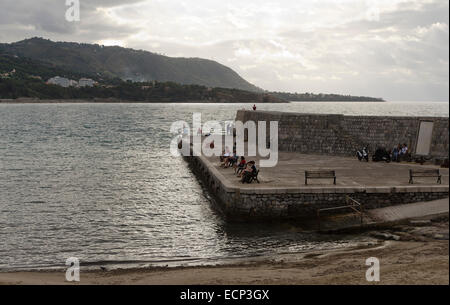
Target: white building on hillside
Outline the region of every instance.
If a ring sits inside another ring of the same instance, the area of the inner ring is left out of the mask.
[[[63,77],[57,76],[48,80],[47,83],[50,84],[56,85],[64,87],[69,87],[71,84],[71,80],[68,79]]]
[[[93,87],[96,83],[94,80],[86,78],[82,78],[78,81],[58,76],[55,76],[47,81],[47,84],[60,85],[58,86],[67,87]]]
[[[95,81],[91,79],[85,78],[81,78],[78,83],[78,86],[81,87],[85,87],[85,86],[89,87],[93,87],[95,83]]]

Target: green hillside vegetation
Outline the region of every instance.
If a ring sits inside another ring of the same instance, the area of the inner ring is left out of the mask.
[[[83,77],[88,77],[97,81],[103,80],[95,74],[86,74],[69,71],[65,70],[49,64],[40,61],[14,56],[4,54],[0,54],[0,73],[4,73],[16,70],[14,77],[16,79],[27,79],[37,77],[47,80],[55,76],[59,76],[77,80]]]
[[[15,70],[14,74],[10,72],[7,77],[0,78],[0,98],[5,99],[29,98],[50,99],[114,99],[126,101],[169,102],[189,102],[193,101],[206,102],[240,102],[245,103],[268,102],[284,102],[281,100],[273,97],[268,94],[251,92],[237,89],[221,88],[212,88],[199,85],[184,85],[172,82],[136,82],[126,81],[116,78],[103,78],[93,74],[85,74],[78,72],[71,72],[52,66],[47,63],[9,55],[0,54],[0,75]],[[46,84],[46,80],[55,76],[60,76],[76,80],[85,77],[92,78],[98,82],[98,86],[81,88],[71,87],[65,88],[60,86]]]
[[[35,38],[12,44],[0,44],[0,74],[16,71],[7,77],[0,77],[0,98],[7,99],[15,99],[21,97],[30,97],[44,99],[81,99],[110,98],[133,101],[170,102],[196,101],[203,102],[246,102],[250,103],[267,102],[308,101],[384,101],[380,98],[332,94],[293,93],[279,92],[260,92],[216,86],[204,86],[199,79],[197,84],[186,84],[182,82],[146,80],[138,73],[131,72],[140,66],[144,67],[152,57],[156,61],[166,61],[167,64],[153,66],[159,69],[149,71],[157,75],[179,74],[176,69],[165,69],[172,67],[172,62],[179,60],[143,51],[138,51],[116,47],[103,47],[96,45],[68,43],[55,43],[48,40]],[[65,88],[58,86],[44,84],[47,80],[55,76],[59,76],[75,80],[85,77],[97,81],[99,85],[95,87],[73,88]],[[184,62],[186,71],[195,70],[202,70],[203,75],[208,75],[209,65],[204,65],[205,60],[195,59],[180,59]],[[128,70],[135,77],[134,81],[121,79],[118,66]],[[194,72],[192,79],[200,75]],[[181,78],[189,76],[183,72]],[[98,52],[107,56],[98,56]],[[104,69],[109,66],[111,70]]]
[[[76,88],[74,87],[65,88],[57,85],[47,85],[42,81],[35,79],[30,79],[26,80],[13,78],[9,79],[0,79],[0,99],[14,99],[26,97],[44,99],[114,99],[126,101],[167,102],[196,102],[245,103],[280,102],[285,102],[266,94],[257,93],[235,89],[221,88],[209,88],[197,85],[183,85],[171,82],[157,82],[153,83],[125,82],[110,87],[100,86]]]
[[[145,51],[119,47],[107,47],[94,44],[83,44],[68,42],[55,42],[39,38],[33,38],[10,44],[0,44],[0,53],[14,55],[42,61],[65,70],[88,75],[95,75],[105,78],[118,78],[140,82],[153,81],[165,82],[169,81],[184,84],[193,84],[213,87],[232,88],[257,92],[264,91],[249,83],[231,69],[214,61],[197,58],[173,58]]]

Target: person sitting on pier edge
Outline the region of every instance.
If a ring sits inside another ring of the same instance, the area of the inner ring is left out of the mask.
[[[234,164],[238,163],[237,162],[239,157],[237,156],[236,151],[237,150],[233,150],[233,154],[228,158],[228,162],[227,163],[225,166],[225,168],[230,167],[234,167]]]
[[[255,161],[250,161],[249,163],[248,161],[247,167],[242,173],[242,177],[241,181],[242,183],[246,182],[250,183],[250,178],[257,170],[255,165]]]
[[[403,145],[402,152],[402,154],[405,155],[409,154],[408,153],[408,147],[406,143]]]
[[[407,160],[408,152],[408,148],[406,143],[402,145],[399,144],[400,148],[401,147],[399,156],[401,160]]]
[[[246,173],[252,173],[254,169],[255,170],[256,170],[255,163],[255,161],[248,161],[244,169],[238,176],[240,178],[246,175]]]
[[[225,150],[222,150],[222,153],[219,157],[220,163],[223,163],[224,161]]]
[[[230,156],[231,156],[231,154],[228,145],[223,152],[223,156],[221,156],[221,162],[222,162],[220,166],[222,167],[226,167],[227,163],[228,164]]]
[[[252,108],[253,108],[254,111],[256,111],[256,108],[257,110],[255,103]]]
[[[395,146],[392,151],[392,161],[397,162],[399,159],[399,155],[400,151],[399,150],[399,146]]]
[[[240,172],[240,171],[244,170],[244,169],[246,165],[246,161],[244,156],[242,156],[241,155],[239,164],[236,162],[233,167],[235,171],[235,174],[239,174]]]

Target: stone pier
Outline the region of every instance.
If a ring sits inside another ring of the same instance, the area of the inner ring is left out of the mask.
[[[359,201],[365,210],[417,202],[429,201],[449,197],[449,170],[432,164],[421,164],[409,162],[359,162],[352,151],[359,142],[369,141],[373,138],[372,143],[382,143],[386,144],[410,141],[413,151],[421,118],[343,118],[346,116],[316,115],[238,111],[237,119],[246,120],[278,120],[280,128],[279,155],[277,166],[270,168],[260,168],[259,179],[262,183],[242,184],[234,174],[234,169],[219,167],[219,157],[186,157],[199,178],[203,181],[215,199],[217,207],[229,220],[241,221],[295,219],[310,219],[316,216],[317,209],[346,205],[346,195]],[[427,118],[435,124],[431,144],[431,151],[434,156],[448,156],[448,118]],[[409,184],[409,169],[439,168],[442,178],[442,184],[437,184],[435,178],[416,179],[413,185]],[[310,180],[306,186],[304,178],[306,170],[335,170],[338,183],[334,186],[332,180]],[[385,122],[373,131],[361,131],[359,126],[365,125],[374,126],[381,122]],[[396,133],[384,132],[380,135],[376,133],[387,127],[397,129]],[[260,157],[246,157],[247,161],[255,160],[258,168]],[[351,135],[352,131],[359,136]]]
[[[235,175],[233,168],[221,168],[217,157],[207,158],[203,156],[186,158],[191,164],[198,178],[202,180],[216,200],[218,207],[229,220],[257,220],[298,219],[315,217],[317,209],[344,205],[347,195],[361,203],[366,210],[394,205],[433,200],[449,197],[449,169],[440,169],[443,179],[442,184],[436,184],[436,179],[432,178],[417,179],[413,185],[408,183],[410,168],[437,168],[436,166],[422,165],[411,163],[391,163],[359,162],[356,158],[298,154],[281,152],[279,161],[277,166],[273,168],[261,168],[259,178],[262,183],[242,184]],[[312,180],[305,186],[304,179],[304,170],[331,169],[336,171],[337,185],[333,185],[331,180]]]

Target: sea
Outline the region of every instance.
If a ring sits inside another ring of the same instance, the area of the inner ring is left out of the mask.
[[[326,235],[307,230],[297,223],[281,223],[267,224],[226,222],[214,208],[213,199],[183,159],[170,154],[170,143],[175,136],[170,132],[172,122],[183,121],[191,125],[194,113],[200,113],[203,121],[215,120],[222,121],[233,120],[238,109],[251,109],[251,104],[191,104],[179,103],[65,104],[0,104],[0,271],[48,269],[64,268],[67,258],[76,257],[85,268],[134,268],[154,266],[174,266],[220,264],[257,257],[276,257],[281,254],[298,253],[342,248],[366,241],[368,237],[360,235]],[[256,104],[258,110],[359,115],[408,116],[449,116],[449,104],[442,102],[295,102],[287,104]]]

